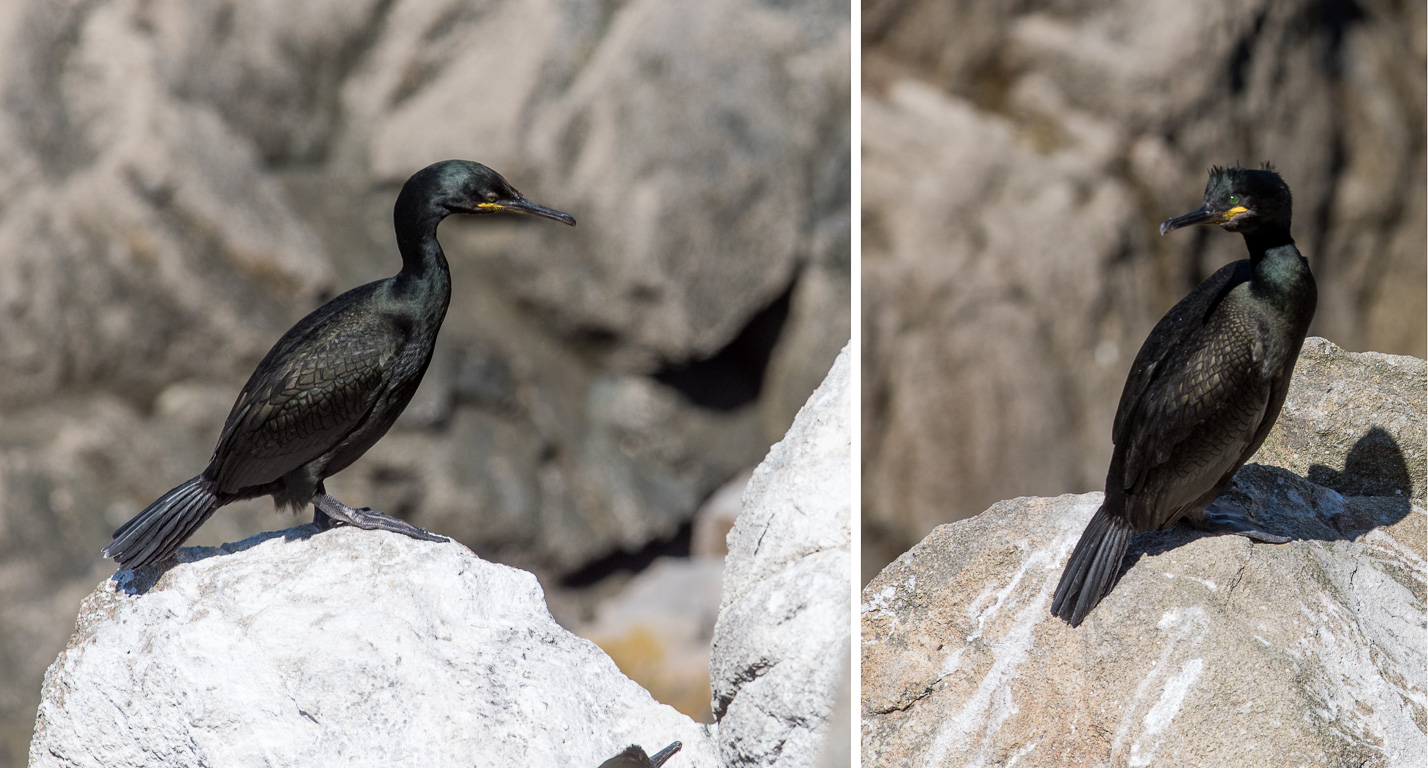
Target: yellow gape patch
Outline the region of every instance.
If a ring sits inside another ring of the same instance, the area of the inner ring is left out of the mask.
[[[1227,222],[1239,214],[1247,211],[1248,209],[1243,206],[1236,206],[1222,213],[1222,220]]]

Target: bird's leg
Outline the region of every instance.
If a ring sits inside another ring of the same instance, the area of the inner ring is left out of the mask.
[[[329,516],[314,504],[314,509],[313,524],[321,531],[326,531],[335,527],[337,523]]]
[[[1291,541],[1292,537],[1269,533],[1258,526],[1253,519],[1240,511],[1232,509],[1223,509],[1218,498],[1197,518],[1188,516],[1185,521],[1196,529],[1210,532],[1235,534],[1266,543],[1282,544]]]
[[[429,541],[444,542],[449,540],[445,537],[429,533],[426,529],[419,527],[395,517],[366,508],[358,509],[349,506],[327,493],[320,491],[311,499],[315,509],[313,522],[320,530],[326,530],[338,524],[345,524],[367,530],[384,530],[399,533],[414,538]]]

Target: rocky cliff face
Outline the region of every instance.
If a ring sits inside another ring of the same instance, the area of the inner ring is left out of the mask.
[[[1076,630],[1049,614],[1050,600],[1070,552],[1101,499],[1100,493],[1002,501],[976,517],[939,528],[878,575],[863,592],[863,759],[877,765],[1351,765],[1408,765],[1424,753],[1428,658],[1423,647],[1428,520],[1423,498],[1424,362],[1413,358],[1347,353],[1319,339],[1309,339],[1279,425],[1255,461],[1291,456],[1293,471],[1265,464],[1248,464],[1222,498],[1294,540],[1284,545],[1257,544],[1238,536],[1208,536],[1180,528],[1137,536],[1116,587]],[[1341,437],[1352,431],[1360,437],[1345,451]]]
[[[321,533],[309,525],[217,547],[182,549],[177,565],[118,572],[84,600],[73,639],[48,671],[29,757],[33,766],[268,765],[596,765],[631,743],[655,746],[681,740],[678,766],[813,766],[828,747],[830,719],[848,720],[836,705],[849,665],[847,574],[851,565],[848,486],[851,481],[849,357],[845,351],[788,433],[756,472],[734,533],[713,651],[717,726],[703,726],[652,699],[591,642],[575,637],[552,621],[537,581],[528,573],[482,560],[457,542],[434,543],[344,527]]]
[[[1319,280],[1320,306],[1312,332],[1349,348],[1425,356],[1425,97],[1425,37],[1423,4],[1364,5],[1256,1],[1196,10],[1173,2],[1075,4],[1035,10],[1014,3],[870,1],[863,4],[864,59],[862,157],[865,540],[871,574],[938,524],[975,514],[1000,498],[1099,489],[1110,455],[1109,427],[1129,363],[1159,316],[1218,267],[1245,255],[1241,238],[1213,231],[1158,237],[1157,222],[1197,207],[1210,164],[1275,162],[1294,192],[1294,235]]]
[[[532,198],[573,213],[581,224],[557,237],[515,220],[449,221],[439,233],[453,270],[453,303],[419,397],[386,440],[330,486],[342,498],[402,515],[551,579],[675,536],[701,501],[724,481],[752,466],[784,431],[849,336],[849,14],[838,3],[472,2],[449,0],[143,3],[126,0],[0,2],[0,489],[0,762],[21,760],[45,658],[60,649],[78,600],[104,572],[96,554],[115,526],[204,465],[237,389],[264,352],[292,322],[337,292],[397,271],[390,207],[406,176],[431,162],[457,156],[491,164]],[[212,544],[293,525],[260,501],[218,515],[194,542]]]

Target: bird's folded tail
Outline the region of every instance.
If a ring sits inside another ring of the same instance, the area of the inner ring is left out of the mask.
[[[172,489],[114,532],[113,538],[103,551],[104,555],[115,560],[121,569],[131,569],[161,561],[172,555],[189,536],[210,517],[220,505],[210,482],[198,476]]]
[[[1109,592],[1120,565],[1135,532],[1128,522],[1108,514],[1103,504],[1087,525],[1066,566],[1052,601],[1051,613],[1065,620],[1074,627],[1079,625],[1092,608]]]

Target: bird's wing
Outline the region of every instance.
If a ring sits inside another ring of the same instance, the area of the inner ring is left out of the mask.
[[[1270,398],[1272,379],[1263,368],[1264,350],[1258,339],[1240,338],[1229,344],[1218,343],[1171,359],[1173,367],[1184,375],[1165,378],[1165,385],[1148,389],[1143,419],[1127,447],[1125,482],[1132,521],[1140,528],[1161,527],[1178,518],[1191,507],[1206,501],[1203,497],[1240,466],[1263,421]]]
[[[1157,326],[1138,357],[1122,398],[1113,433],[1116,451],[1122,454],[1120,482],[1128,498],[1126,513],[1137,529],[1158,528],[1177,518],[1240,464],[1263,419],[1273,383],[1264,365],[1265,353],[1258,328],[1242,316],[1214,311],[1226,294],[1242,281],[1236,279],[1236,265],[1228,265],[1174,308]]]
[[[1192,336],[1203,331],[1211,314],[1231,289],[1250,278],[1250,262],[1243,260],[1226,265],[1218,270],[1165,314],[1146,338],[1133,363],[1120,399],[1112,430],[1114,442],[1119,446],[1130,430],[1129,422],[1138,416],[1137,409],[1144,400],[1146,391],[1167,376],[1165,369],[1177,351],[1185,348]]]
[[[316,311],[295,325],[270,351],[248,381],[230,413],[208,469],[220,492],[229,493],[270,483],[328,451],[363,424],[374,407],[401,340],[401,328],[382,322],[373,322],[373,313],[342,311],[358,303],[355,289]]]

